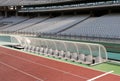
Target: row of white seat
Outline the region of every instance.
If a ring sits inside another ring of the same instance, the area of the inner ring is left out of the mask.
[[[78,35],[89,36],[104,37],[114,38],[115,37],[120,37],[120,31],[119,33],[120,27],[120,22],[119,24],[120,18],[120,14],[107,14],[109,15],[105,15],[98,18],[99,17],[95,18],[97,17],[92,17],[83,22],[78,24],[71,28],[65,31],[61,32],[61,34],[69,35],[73,34],[71,35]]]
[[[89,15],[78,15],[74,16],[60,16],[52,18],[50,18],[46,20],[43,22],[41,22],[27,28],[20,30],[23,32],[43,32],[52,33],[56,33],[67,28],[68,28],[73,25],[89,17]]]
[[[8,27],[10,27],[17,24],[22,22],[30,18],[18,16],[12,16],[10,17],[0,19],[0,23],[3,24],[4,24],[4,25],[0,27],[1,30],[0,31],[6,28],[12,29]],[[0,16],[0,18],[1,18],[1,17]],[[19,28],[19,27],[18,26],[18,28]]]
[[[4,6],[9,5],[24,5],[37,4],[50,3],[59,2],[70,1],[72,0],[1,0],[0,3],[0,5]]]
[[[80,54],[76,53],[72,53],[69,51],[66,52],[62,50],[56,50],[58,49],[54,50],[50,48],[51,49],[41,47],[29,46],[24,46],[24,51],[26,51],[34,53],[41,54],[47,56],[53,56],[53,57],[62,59],[69,60],[80,63],[87,64],[91,64],[100,63],[102,59],[103,58],[98,57],[94,57],[91,55]]]
[[[17,24],[13,26],[9,27],[5,29],[2,30],[5,31],[17,31],[23,29],[32,25],[34,25],[41,22],[42,21],[48,18],[46,17],[37,17],[39,18],[36,17],[34,18],[28,19],[25,21]]]
[[[60,31],[70,27],[75,24],[89,17],[89,15],[79,15],[73,16],[69,15],[71,16],[60,16],[52,18],[46,17],[47,16],[36,18],[34,18],[28,19],[22,22],[11,26],[3,29],[1,30],[0,31],[14,31],[29,32],[43,32],[56,33]],[[11,21],[12,23],[14,19],[13,18],[11,19],[6,18],[8,19],[4,19],[4,21],[8,21],[9,19],[9,23]],[[16,18],[15,21],[17,21]],[[19,18],[18,20],[20,20]]]

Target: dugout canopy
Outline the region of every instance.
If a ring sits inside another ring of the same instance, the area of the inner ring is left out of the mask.
[[[84,54],[86,56],[90,55],[93,57],[91,58],[98,59],[98,64],[99,63],[104,62],[101,60],[99,60],[101,58],[105,60],[106,62],[108,57],[107,54],[106,49],[103,45],[99,44],[89,43],[82,42],[66,41],[60,40],[46,39],[40,38],[24,37],[16,37],[19,41],[21,44],[21,45],[26,46],[26,45],[28,46],[41,47],[50,49],[55,50],[61,51],[62,49],[64,52],[68,52],[69,51],[71,53],[77,53],[77,54],[79,58],[79,54]]]

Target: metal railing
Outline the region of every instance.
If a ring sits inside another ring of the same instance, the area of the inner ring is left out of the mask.
[[[71,4],[65,5],[49,6],[35,7],[29,7],[25,8],[27,7],[20,8],[22,9],[18,11],[20,12],[24,11],[22,12],[27,11],[27,12],[36,11],[45,11],[46,10],[47,11],[52,10],[56,10],[57,9],[58,10],[63,9],[76,8],[82,8],[86,7],[84,8],[91,7],[103,6],[101,5],[105,6],[110,5],[110,7],[113,3],[113,5],[116,4],[120,4],[120,1],[118,0],[114,0],[116,1],[106,1],[98,2],[84,3]]]
[[[84,35],[78,35],[68,34],[70,35],[66,34],[61,34],[47,33],[33,32],[21,32],[7,31],[0,31],[0,34],[9,34],[14,35],[29,36],[41,38],[56,39],[62,40],[66,40],[81,41],[86,41],[90,42],[88,41],[93,42],[106,42],[119,44],[120,42],[120,37],[119,36],[115,36],[107,35],[103,37],[104,36],[92,35],[94,36]]]

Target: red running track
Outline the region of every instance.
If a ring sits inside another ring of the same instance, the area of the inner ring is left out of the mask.
[[[50,59],[45,58],[32,55],[22,52],[14,50],[8,49],[9,48],[0,47],[0,81],[85,81],[92,78],[100,75],[104,73],[99,71],[98,71],[82,67],[69,64],[52,60]],[[120,80],[120,76],[117,76],[115,75],[110,74],[98,79],[95,80],[98,81],[118,81]]]

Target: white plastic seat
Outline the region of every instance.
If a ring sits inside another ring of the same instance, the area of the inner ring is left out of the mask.
[[[32,46],[30,52],[35,52],[35,46]]]
[[[85,54],[80,54],[78,58],[78,61],[77,62],[83,63],[85,60]]]
[[[59,51],[58,50],[54,50],[53,55],[54,57],[58,58],[59,54]]]
[[[68,50],[65,54],[65,58],[63,59],[70,60],[71,58],[71,54]]]
[[[102,58],[98,56],[96,57],[95,58],[95,63],[101,63],[102,62]]]
[[[44,48],[42,46],[40,49],[40,53],[43,54]]]
[[[92,64],[93,59],[92,56],[93,55],[88,55],[84,58],[86,59],[84,63],[87,64]]]
[[[76,53],[72,53],[71,60],[73,61],[77,61],[78,59],[78,54]]]
[[[45,47],[44,52],[43,54],[47,55],[48,51],[48,48],[46,48]]]
[[[49,49],[48,52],[48,54],[46,55],[51,56],[53,52],[53,49]]]
[[[57,57],[61,58],[64,58],[65,56],[65,54],[63,50],[62,50],[60,51],[59,52],[59,56]]]
[[[40,49],[41,48],[37,47],[35,49],[35,53],[39,53]]]

